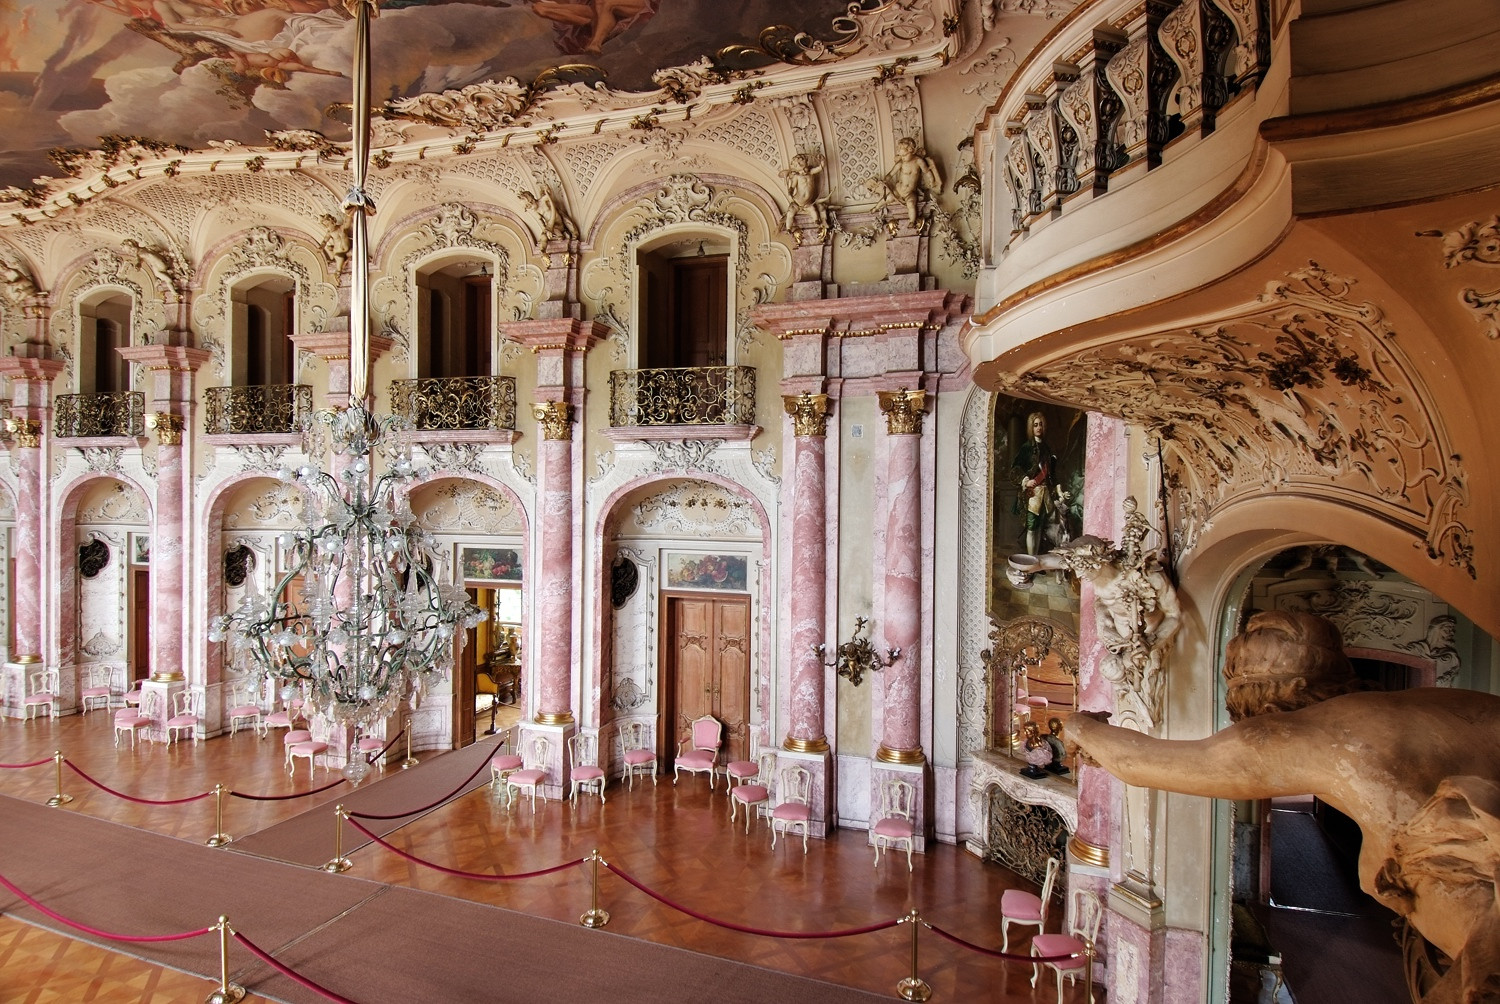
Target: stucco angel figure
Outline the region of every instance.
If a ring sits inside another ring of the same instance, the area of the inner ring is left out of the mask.
[[[1144,549],[1144,537],[1152,530],[1131,497],[1123,503],[1126,515],[1121,547],[1091,534],[1080,536],[1040,556],[1014,555],[1009,558],[1008,579],[1019,588],[1028,588],[1031,578],[1040,571],[1066,569],[1093,585],[1096,630],[1108,653],[1100,661],[1099,670],[1115,687],[1116,703],[1121,719],[1144,730],[1154,729],[1161,716],[1166,662],[1172,639],[1181,624],[1181,607],[1176,591],[1157,554]]]
[[[1302,612],[1268,611],[1254,615],[1225,652],[1226,704],[1234,724],[1199,740],[1161,740],[1107,724],[1086,712],[1070,717],[1063,728],[1070,747],[1128,784],[1225,799],[1250,800],[1311,793],[1352,818],[1363,833],[1358,869],[1361,888],[1398,914],[1453,962],[1418,988],[1421,1004],[1500,1001],[1500,744],[1500,695],[1446,688],[1420,688],[1403,691],[1363,691],[1344,653],[1338,628],[1324,618]]]
[[[3,287],[3,294],[13,300],[21,300],[36,293],[38,288],[36,282],[27,270],[17,262],[6,256],[0,256],[0,287]]]
[[[168,291],[177,289],[177,281],[165,256],[160,250],[143,245],[138,239],[127,238],[122,241],[123,246],[133,252],[135,265],[151,274],[156,283]]]
[[[825,168],[811,155],[798,153],[791,158],[789,168],[781,171],[780,175],[785,181],[788,198],[788,206],[783,218],[783,229],[789,232],[793,229],[797,215],[804,211],[812,211],[820,226],[826,224],[828,196],[817,197],[817,177]]]
[[[575,239],[578,235],[577,228],[558,208],[553,197],[546,188],[542,186],[536,194],[525,190],[518,193],[520,199],[538,218],[543,241],[558,239]]]
[[[884,179],[894,200],[904,206],[909,224],[915,225],[918,217],[918,201],[923,195],[934,200],[944,187],[941,174],[934,160],[910,137],[903,137],[896,144],[895,165]]]
[[[321,245],[324,254],[335,276],[341,276],[351,250],[351,241],[345,221],[334,215],[325,213],[319,218],[325,227],[326,233]]]

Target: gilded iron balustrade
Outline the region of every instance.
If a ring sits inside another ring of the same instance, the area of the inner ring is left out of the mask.
[[[300,431],[304,421],[312,412],[312,393],[310,385],[270,385],[214,387],[205,389],[205,426],[207,434],[258,434],[295,433]]]
[[[610,376],[611,406],[611,426],[618,427],[686,425],[715,426],[753,425],[755,420],[755,369],[744,366],[638,369],[613,371]]]
[[[121,392],[57,395],[54,404],[54,435],[59,438],[117,437],[140,437],[144,435],[144,396],[143,392]]]
[[[410,379],[391,381],[392,413],[408,422],[415,431],[506,431],[515,429],[517,404],[515,379],[507,376],[472,376],[468,377]]]

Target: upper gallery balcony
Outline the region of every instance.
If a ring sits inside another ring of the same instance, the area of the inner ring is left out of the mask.
[[[459,431],[470,432],[510,432],[515,429],[517,402],[515,379],[508,376],[467,376],[459,377],[406,379],[391,381],[392,413],[408,421],[415,432]]]
[[[755,369],[747,366],[713,366],[705,367],[616,370],[610,374],[611,426],[616,429],[671,426],[748,427],[755,422]]]
[[[54,435],[59,438],[129,437],[138,438],[144,436],[144,393],[135,391],[57,395],[54,404]]]
[[[212,387],[205,390],[205,432],[210,435],[253,435],[298,433],[312,410],[311,386],[298,384],[265,385]]]

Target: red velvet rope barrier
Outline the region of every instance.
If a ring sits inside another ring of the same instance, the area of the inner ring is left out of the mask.
[[[137,943],[151,943],[184,940],[206,935],[214,932],[216,928],[210,927],[188,932],[172,934],[148,936],[132,936],[104,931],[78,923],[51,910],[21,890],[0,874],[0,884],[20,898],[27,904],[53,919],[67,926],[91,935],[110,940]]]
[[[1051,963],[1080,958],[1082,953],[1071,953],[1059,955],[1047,956],[1021,955],[988,949],[963,939],[923,920],[924,925],[940,937],[977,953],[1009,962],[1036,963]]]
[[[129,795],[105,785],[89,775],[76,765],[64,758],[64,763],[72,770],[90,784],[110,794],[128,801],[140,804],[161,805],[170,805],[181,804],[196,801],[213,795],[214,791],[210,790],[197,795],[165,800],[150,799]]]
[[[55,758],[49,757],[44,759],[28,763],[8,764],[0,764],[0,769],[23,769],[42,765],[51,762]]]
[[[231,936],[253,955],[289,979],[329,1000],[345,1004],[355,1004],[354,1001],[330,991],[313,981],[297,973],[284,965],[236,931]]]
[[[601,864],[637,889],[659,902],[692,918],[742,933],[787,939],[827,939],[854,936],[886,930],[897,926],[902,920],[887,921],[861,927],[828,932],[794,932],[759,929],[714,918],[673,902],[660,895],[617,867],[601,860]]]
[[[455,796],[487,767],[490,761],[486,758],[472,774],[448,793],[435,801],[425,806],[395,814],[373,814],[353,812],[346,812],[350,818],[357,817],[367,819],[385,821],[402,818],[431,810],[443,804]]]
[[[545,876],[583,863],[589,859],[579,858],[540,870],[523,873],[493,874],[469,872],[439,865],[420,858],[392,845],[366,828],[346,814],[350,825],[374,842],[400,856],[412,862],[440,872],[458,877],[483,881],[498,881],[524,879]]]
[[[227,793],[232,796],[248,800],[263,801],[274,801],[295,799],[317,794],[331,789],[341,784],[347,783],[347,779],[342,777],[322,787],[306,791],[283,795],[261,795],[249,794],[231,790]]]

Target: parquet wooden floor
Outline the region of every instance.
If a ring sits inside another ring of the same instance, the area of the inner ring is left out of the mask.
[[[1012,872],[949,845],[934,845],[907,872],[903,854],[884,857],[877,870],[864,831],[840,830],[824,841],[779,840],[773,852],[764,820],[730,826],[728,797],[721,782],[711,794],[703,776],[687,777],[675,788],[669,775],[656,784],[609,785],[606,803],[582,794],[577,802],[507,805],[486,787],[462,797],[391,834],[390,845],[437,864],[475,872],[515,873],[544,868],[598,850],[605,860],[673,903],[697,913],[757,929],[816,932],[862,927],[918,910],[924,920],[973,943],[999,949],[997,906],[1003,890],[1021,883]],[[336,777],[320,770],[310,783],[305,769],[288,779],[278,742],[246,732],[201,743],[114,750],[108,714],[0,725],[0,764],[41,760],[57,750],[98,782],[131,795],[167,800],[211,790],[216,783],[247,793],[280,794],[311,790]],[[599,905],[610,913],[610,932],[887,994],[910,972],[910,926],[849,938],[792,940],[744,934],[717,927],[653,900],[607,869],[600,869]],[[0,917],[0,1002],[93,1001],[201,1001],[212,987],[204,981]],[[537,879],[488,882],[453,877],[406,860],[386,848],[371,844],[353,853],[354,875],[576,923],[591,902],[589,871],[580,866]],[[1057,993],[1049,973],[1033,991],[1030,967],[987,958],[921,930],[918,970],[938,1001],[1054,1001]],[[144,806],[103,792],[64,766],[63,789],[75,799],[59,811],[79,812],[198,842],[214,832],[214,798],[175,806]],[[346,786],[284,802],[224,798],[224,831],[243,836],[320,805],[333,805]],[[44,802],[57,788],[51,763],[27,769],[0,769],[0,793]],[[1086,1000],[1082,988],[1069,987],[1064,1001]],[[358,988],[339,988],[357,1001]]]

